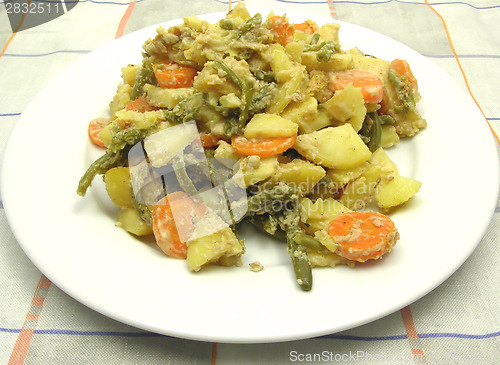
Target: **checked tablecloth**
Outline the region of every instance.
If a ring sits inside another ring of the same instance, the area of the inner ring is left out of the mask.
[[[486,234],[471,257],[443,284],[416,302],[384,318],[354,329],[314,339],[271,344],[230,344],[198,342],[168,337],[142,331],[107,318],[75,301],[43,276],[24,254],[10,230],[2,204],[0,207],[0,362],[14,364],[258,364],[325,363],[396,364],[400,363],[445,364],[500,364],[500,346],[500,206],[498,202]],[[484,1],[358,0],[352,1],[320,0],[245,0],[247,7],[267,14],[271,9],[277,14],[292,12],[325,16],[361,25],[400,41],[432,60],[452,76],[475,99],[485,118],[496,133],[500,132],[500,1]],[[108,0],[52,1],[51,5],[65,7],[65,15],[28,29],[31,19],[14,18],[21,27],[12,27],[7,12],[12,12],[15,1],[0,0],[0,158],[4,152],[9,135],[23,111],[39,91],[63,68],[105,43],[146,26],[189,15],[226,11],[230,5],[227,0]]]

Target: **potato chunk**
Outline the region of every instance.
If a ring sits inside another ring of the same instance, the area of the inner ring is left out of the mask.
[[[297,123],[300,133],[307,133],[311,132],[315,130],[310,127],[310,125],[316,118],[318,114],[318,102],[316,98],[311,96],[306,98],[300,102],[291,102],[283,112],[281,116],[295,123]],[[321,128],[329,124],[329,121],[326,125],[322,125]]]
[[[295,159],[288,163],[280,164],[276,172],[271,179],[272,182],[278,182],[283,181],[290,185],[296,187],[306,194],[310,192],[313,188],[326,174],[325,170],[321,167],[304,160],[299,159]]]
[[[148,103],[153,106],[170,109],[173,109],[181,100],[194,94],[194,90],[192,87],[186,88],[163,88],[148,84],[143,86],[147,94],[146,95]]]
[[[365,106],[363,95],[360,88],[356,88],[350,84],[342,90],[338,91],[327,101],[323,105],[326,111],[337,121],[343,123],[350,123],[355,131],[358,132],[361,128],[363,124],[367,110]]]
[[[275,174],[276,170],[278,167],[278,162],[276,156],[272,156],[267,158],[261,158],[257,156],[248,156],[240,161],[240,165],[246,187],[254,184],[264,180]]]
[[[296,141],[294,147],[302,156],[311,161],[322,166],[335,169],[350,169],[368,160],[371,156],[371,152],[349,123],[338,127],[329,127],[307,134],[298,136]]]
[[[244,252],[244,245],[239,241],[229,226],[212,234],[199,237],[188,242],[187,258],[186,258],[188,266],[191,271],[198,271],[205,265],[217,263],[224,266],[232,266],[238,264],[241,256]]]
[[[250,121],[247,124],[244,130],[244,135],[246,139],[259,138],[282,137],[288,137],[296,135],[298,130],[298,125],[295,123],[278,115],[262,113],[254,115]]]
[[[301,220],[304,224],[304,228],[307,233],[314,236],[316,232],[327,228],[331,220],[338,214],[349,212],[351,210],[333,198],[322,199],[320,198],[313,202],[308,198],[302,198],[299,200],[300,208],[299,206]]]
[[[119,211],[116,226],[122,228],[128,232],[133,234],[137,236],[143,236],[153,234],[152,227],[143,221],[139,216],[134,208],[123,208]]]
[[[389,209],[404,204],[420,190],[421,184],[420,182],[410,178],[398,175],[395,175],[391,180],[387,181],[382,180],[380,184],[377,187],[375,194],[375,199],[379,207],[383,209]]]
[[[109,170],[104,174],[104,178],[105,186],[107,193],[111,200],[116,206],[121,207],[133,207],[132,198],[132,191],[131,180],[129,171],[128,167],[116,167]]]

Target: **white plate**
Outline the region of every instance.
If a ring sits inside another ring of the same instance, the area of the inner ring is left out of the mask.
[[[471,99],[448,75],[423,56],[394,40],[360,27],[340,22],[342,26],[340,37],[344,50],[356,46],[365,52],[385,59],[404,58],[409,61],[419,82],[423,100],[418,107],[430,125],[415,138],[404,142],[389,151],[402,173],[423,182],[421,191],[411,203],[393,214],[402,239],[382,261],[352,269],[345,267],[314,270],[314,286],[312,292],[302,292],[295,281],[285,246],[249,230],[245,233],[247,250],[242,268],[210,268],[196,274],[189,273],[184,261],[167,258],[153,245],[136,240],[114,225],[115,211],[92,190],[86,198],[77,197],[75,190],[80,177],[97,152],[88,142],[86,127],[91,119],[103,115],[120,79],[120,67],[141,61],[141,46],[145,39],[156,34],[153,26],[126,36],[87,55],[56,77],[33,101],[22,115],[10,139],[5,155],[1,185],[5,207],[11,227],[21,246],[35,265],[60,288],[80,302],[105,315],[136,327],[163,334],[196,340],[243,343],[284,341],[323,335],[355,327],[388,315],[424,296],[448,278],[472,253],[487,228],[496,202],[499,183],[498,157],[494,142],[484,119]],[[259,260],[266,268],[260,273],[250,272],[248,263]],[[292,21],[299,22],[305,19],[304,15],[288,14]],[[214,22],[224,14],[211,14],[202,18]],[[311,17],[320,24],[332,21],[324,18]],[[181,21],[165,22],[170,27]]]

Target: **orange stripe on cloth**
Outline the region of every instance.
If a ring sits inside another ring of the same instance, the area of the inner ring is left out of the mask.
[[[2,50],[0,54],[0,58],[3,56],[7,49],[10,44],[19,30],[23,23],[28,12],[24,12],[22,16],[18,25],[11,36],[9,38]],[[32,0],[29,0],[27,4],[27,9],[29,9],[31,4]]]
[[[135,5],[135,1],[131,1],[128,6],[125,13],[124,14],[120,21],[115,37],[115,39],[119,38],[124,35],[124,32],[129,19],[131,15]]]
[[[439,17],[443,24],[444,29],[450,46],[452,50],[454,57],[457,63],[462,75],[469,93],[472,98],[482,114],[498,144],[500,145],[500,139],[499,137],[488,120],[485,114],[474,95],[471,89],[466,75],[454,46],[447,24],[443,17],[434,7],[429,4],[428,0],[425,0],[426,5]]]
[[[328,5],[330,12],[331,17],[335,19],[337,18],[337,13],[334,5],[333,0],[328,0]]]
[[[31,341],[41,312],[44,301],[51,284],[50,280],[43,275],[42,275],[35,290],[30,307],[24,321],[23,325],[10,356],[8,364],[11,365],[19,365],[24,364],[25,361],[30,348]]]
[[[215,343],[212,343],[212,350],[211,365],[216,365],[217,361],[217,343],[213,342]]]
[[[405,307],[401,309],[401,313],[403,321],[407,335],[408,338],[418,338],[418,337],[415,325],[413,319],[410,307],[408,306]]]
[[[421,358],[425,358],[423,350],[420,348],[420,344],[414,340],[418,340],[418,336],[411,311],[410,306],[406,306],[400,310],[402,317],[403,322],[406,331],[407,337],[410,341],[410,346],[412,347],[411,351],[413,356]]]

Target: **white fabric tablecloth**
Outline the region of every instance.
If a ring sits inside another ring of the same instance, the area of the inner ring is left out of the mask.
[[[48,280],[27,258],[11,233],[2,204],[0,211],[0,362],[14,364],[230,364],[355,363],[500,364],[500,247],[500,206],[497,201],[496,209],[486,234],[473,254],[448,280],[423,298],[393,314],[364,326],[318,338],[283,343],[246,345],[196,342],[145,332],[105,317],[75,301]],[[429,2],[418,0],[349,1],[321,0],[245,0],[247,7],[267,14],[271,9],[277,14],[293,12],[331,17],[370,28],[408,45],[439,65],[473,96],[496,133],[500,133],[500,1],[455,1],[445,0]],[[10,134],[21,114],[38,92],[65,67],[100,46],[120,36],[153,24],[188,15],[227,11],[229,4],[227,0],[109,0],[82,0],[62,16],[33,28],[13,32],[7,13],[9,1],[0,1],[0,159]],[[480,182],[470,189],[480,188]]]

